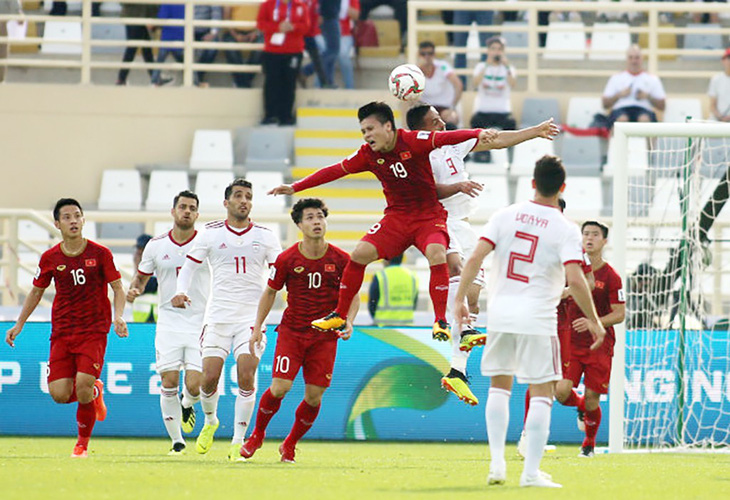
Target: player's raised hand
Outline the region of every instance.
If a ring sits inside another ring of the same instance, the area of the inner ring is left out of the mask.
[[[185,309],[187,305],[191,304],[190,298],[185,294],[176,294],[171,300],[171,305],[176,308],[180,308]]]
[[[6,332],[5,342],[11,347],[15,347],[14,341],[20,333],[22,329],[17,324],[12,327]]]
[[[129,289],[126,295],[126,298],[127,302],[133,303],[135,299],[143,293],[143,291],[137,288],[134,288],[134,287]]]
[[[484,145],[488,144],[492,142],[498,138],[499,134],[498,130],[492,129],[482,129],[479,134],[479,144]]]
[[[547,139],[552,140],[560,133],[560,128],[554,123],[554,119],[551,118],[543,122],[538,125],[538,137]]]
[[[457,184],[459,191],[473,198],[479,196],[480,192],[482,191],[484,186],[480,183],[470,180],[462,181]]]
[[[114,330],[118,337],[123,338],[128,337],[128,329],[126,321],[120,317],[113,320]]]
[[[337,331],[337,333],[339,338],[346,341],[346,340],[350,339],[353,331],[353,325],[351,321],[347,320],[346,324],[343,330]]]
[[[291,195],[295,193],[294,189],[291,185],[287,184],[283,184],[276,187],[271,190],[266,194],[273,195]]]

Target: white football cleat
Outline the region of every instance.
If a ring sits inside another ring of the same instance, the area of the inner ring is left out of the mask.
[[[505,484],[506,480],[506,472],[503,468],[502,470],[490,470],[488,475],[487,480],[488,485],[501,485]]]
[[[537,476],[531,477],[526,476],[523,474],[520,480],[520,487],[531,487],[554,488],[562,488],[562,485],[554,482],[548,478],[549,475],[541,471],[540,471]]]
[[[523,459],[525,458],[527,451],[527,445],[526,440],[525,433],[524,429],[523,429],[517,444],[517,453],[520,458]]]

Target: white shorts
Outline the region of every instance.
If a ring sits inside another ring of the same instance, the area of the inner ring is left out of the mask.
[[[471,225],[468,221],[461,219],[457,219],[447,218],[447,229],[450,239],[449,247],[446,254],[458,253],[462,261],[468,258],[471,254],[476,246],[477,238],[476,234]],[[484,270],[481,267],[474,281],[474,283],[484,288],[486,282]]]
[[[205,325],[201,339],[202,355],[203,358],[212,357],[217,357],[225,359],[232,351],[236,360],[242,354],[250,354],[249,343],[252,333],[254,325],[254,318],[237,323],[214,323]],[[260,347],[256,349],[256,356],[260,359],[265,347],[265,336]]]
[[[159,374],[171,371],[179,371],[182,367],[187,371],[202,371],[202,364],[200,344],[200,332],[189,333],[185,333],[161,330],[157,330],[155,338],[156,370]]]
[[[559,343],[557,336],[515,334],[498,332],[490,332],[484,348],[481,365],[481,372],[485,376],[507,375],[511,376],[516,375],[518,383],[539,384],[562,379]]]

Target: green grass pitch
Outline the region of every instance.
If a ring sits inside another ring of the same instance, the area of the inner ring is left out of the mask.
[[[69,459],[74,440],[67,438],[1,437],[0,442],[0,497],[4,500],[24,499],[203,499],[234,498],[295,500],[307,498],[344,500],[377,498],[432,499],[465,499],[490,497],[502,499],[550,498],[592,500],[730,498],[730,454],[640,454],[600,455],[591,460],[577,458],[578,446],[559,445],[556,452],[546,454],[542,468],[565,486],[562,490],[522,489],[517,486],[523,462],[516,458],[514,446],[508,447],[508,481],[506,486],[486,486],[487,444],[319,442],[303,440],[297,450],[297,464],[283,464],[278,461],[278,440],[268,440],[254,458],[245,463],[230,464],[225,459],[228,440],[218,439],[207,456],[198,455],[191,449],[182,457],[166,457],[169,444],[166,440],[92,438],[89,459]]]

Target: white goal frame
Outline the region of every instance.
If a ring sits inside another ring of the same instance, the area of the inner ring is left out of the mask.
[[[613,138],[616,155],[616,166],[614,170],[613,187],[612,248],[612,264],[620,275],[625,288],[627,282],[626,267],[626,226],[628,219],[628,181],[630,170],[628,166],[628,137],[706,137],[715,138],[730,137],[730,123],[714,122],[689,122],[687,123],[616,123],[614,127]],[[616,338],[609,389],[609,453],[619,453],[624,451],[625,372],[626,326],[622,323],[614,326]]]

